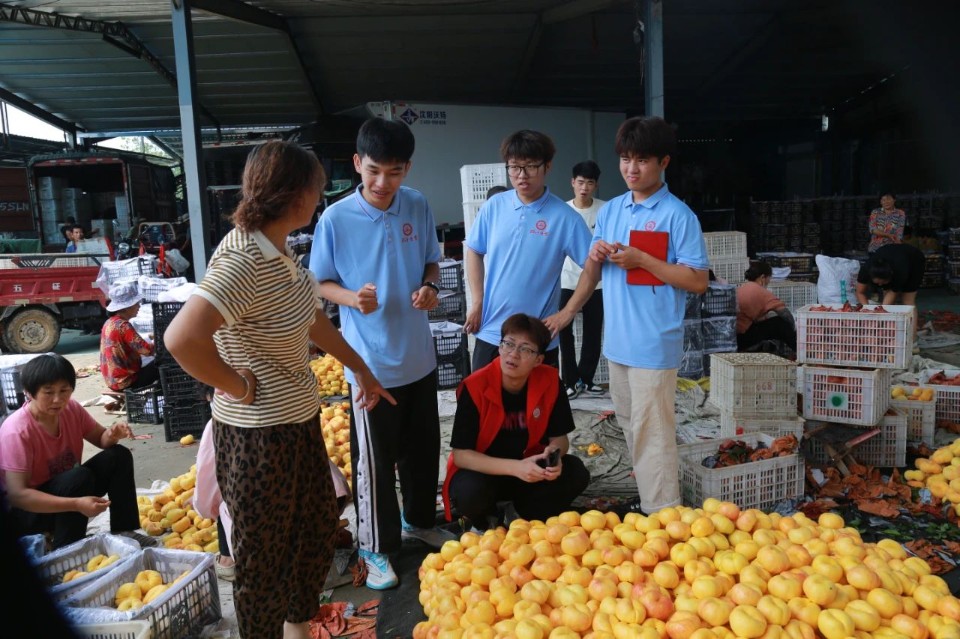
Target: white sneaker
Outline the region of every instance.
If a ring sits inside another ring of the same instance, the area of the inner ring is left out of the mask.
[[[437,527],[429,528],[421,528],[415,527],[405,521],[401,514],[401,538],[406,539],[416,539],[435,549],[440,549],[446,541],[455,540],[458,537],[451,532]]]
[[[398,584],[398,578],[389,560],[385,554],[381,553],[376,553],[361,549],[358,554],[364,561],[367,570],[366,587],[376,590],[384,590],[396,587]]]

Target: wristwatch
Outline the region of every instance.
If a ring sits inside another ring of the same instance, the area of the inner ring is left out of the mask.
[[[431,281],[423,281],[421,287],[426,286],[432,288],[435,292],[439,293],[440,290],[437,284]]]

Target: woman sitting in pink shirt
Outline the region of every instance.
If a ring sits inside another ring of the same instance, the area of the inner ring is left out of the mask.
[[[796,331],[793,316],[782,301],[766,288],[772,278],[772,268],[767,262],[752,262],[745,274],[746,282],[737,289],[738,314],[737,319],[737,338],[739,351],[746,351],[762,342],[773,340],[781,342],[796,351]]]

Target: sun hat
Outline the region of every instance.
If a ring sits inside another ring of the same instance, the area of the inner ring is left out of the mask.
[[[141,302],[142,298],[136,281],[120,282],[110,285],[108,296],[111,300],[107,307],[107,312],[116,312],[133,306]]]

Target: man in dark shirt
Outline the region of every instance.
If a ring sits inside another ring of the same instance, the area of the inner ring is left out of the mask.
[[[444,486],[444,500],[449,518],[452,505],[475,527],[482,528],[499,523],[496,507],[497,501],[512,501],[518,514],[524,518],[544,520],[563,511],[585,488],[589,481],[589,473],[579,458],[568,454],[569,444],[567,434],[575,429],[571,409],[556,368],[543,364],[544,354],[551,341],[549,330],[538,318],[517,313],[506,320],[501,329],[500,356],[468,377],[458,391],[458,404],[451,440],[452,453],[448,461],[447,476]]]

